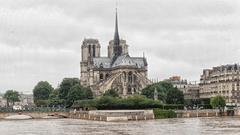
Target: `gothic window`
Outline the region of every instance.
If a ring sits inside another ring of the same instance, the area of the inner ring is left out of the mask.
[[[125,83],[126,81],[126,72],[123,72],[123,77]]]
[[[128,94],[132,93],[131,92],[131,88],[132,87],[128,86]]]
[[[88,49],[89,56],[91,56],[91,46],[89,44]]]
[[[108,72],[105,76],[106,80],[109,76],[109,75]]]
[[[100,80],[103,80],[104,78],[103,74],[101,72],[100,76]]]
[[[95,55],[96,45],[93,45],[93,57],[95,57],[96,53]]]
[[[136,82],[137,78],[137,76],[135,75],[133,75],[133,82]]]
[[[132,89],[134,90],[134,93],[136,93],[136,88]]]
[[[132,83],[132,74],[131,70],[128,74],[128,82],[131,83]]]

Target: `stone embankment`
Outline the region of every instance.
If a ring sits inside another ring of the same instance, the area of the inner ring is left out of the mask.
[[[225,112],[220,114],[219,110],[217,109],[209,109],[207,110],[179,110],[175,111],[177,114],[177,118],[183,118],[198,117],[211,117],[226,116],[240,116],[240,109],[230,110],[225,110]]]
[[[27,119],[31,118],[35,119],[50,118],[65,118],[69,117],[69,113],[67,112],[3,112],[1,113],[0,114],[0,119],[22,119],[26,118]]]
[[[80,111],[70,112],[69,116],[70,118],[79,119],[93,120],[100,121],[130,121],[145,120],[154,119],[154,115],[153,110],[95,110],[93,111]]]

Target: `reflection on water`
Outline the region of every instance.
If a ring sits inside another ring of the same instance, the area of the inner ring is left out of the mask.
[[[115,123],[107,122],[89,121],[76,119],[66,119],[30,120],[8,121],[4,120],[0,120],[0,135],[147,135],[195,135],[208,135],[219,134],[223,135],[227,134],[236,135],[240,134],[240,118],[191,118],[187,119],[181,118],[183,119],[167,119],[146,121],[132,122],[119,122]]]

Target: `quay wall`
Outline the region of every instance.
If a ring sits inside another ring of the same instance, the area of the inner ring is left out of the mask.
[[[220,114],[219,110],[217,109],[209,109],[207,110],[179,110],[175,111],[177,114],[177,118],[183,118],[198,117],[211,117],[226,116],[240,116],[240,109],[232,110],[230,111],[232,111],[229,115],[228,111],[225,110],[225,111]]]
[[[55,116],[61,118],[65,117],[69,117],[69,113],[67,112],[1,112],[0,115],[0,119],[2,119],[9,116],[16,115],[24,115],[31,116],[33,118],[38,119],[43,118],[49,116]]]
[[[154,115],[153,110],[96,110],[94,111],[82,111],[70,112],[69,117],[69,118],[78,119],[94,120],[99,121],[130,121],[145,120],[154,119]]]

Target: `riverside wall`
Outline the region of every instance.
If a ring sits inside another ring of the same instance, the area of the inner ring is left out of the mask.
[[[69,117],[69,118],[78,119],[94,120],[99,121],[132,121],[143,120],[147,120],[154,119],[154,115],[153,110],[96,110],[92,111],[80,111],[70,112]]]
[[[69,112],[1,112],[0,115],[0,119],[4,119],[6,117],[14,115],[25,115],[30,116],[35,119],[38,119],[43,118],[49,116],[53,116],[61,118],[65,118],[69,117]]]
[[[219,110],[217,109],[210,109],[206,110],[179,110],[175,111],[177,114],[177,118],[183,118],[198,117],[211,117],[226,116],[240,116],[240,109],[230,110],[226,110],[220,114]]]

